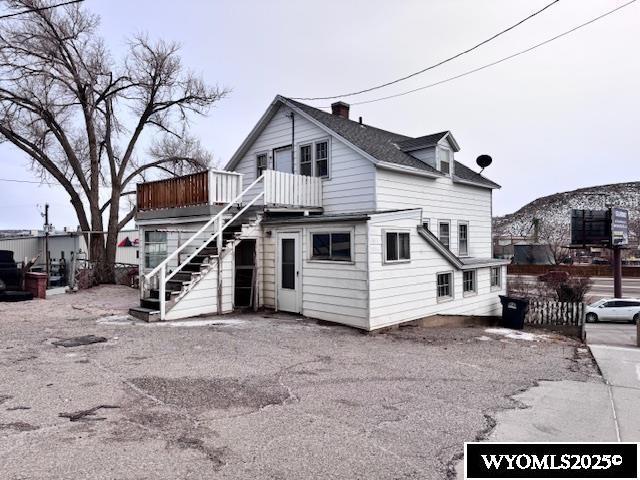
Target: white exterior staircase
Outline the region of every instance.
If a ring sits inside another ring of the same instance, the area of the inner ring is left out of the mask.
[[[261,176],[234,198],[150,272],[140,278],[141,299],[140,306],[130,309],[130,315],[147,321],[172,320],[205,314],[222,314],[233,310],[233,253],[236,245],[248,236],[257,237],[260,226],[261,214],[249,209],[265,195],[265,188],[261,189],[250,201],[243,203],[243,199],[248,192],[259,184],[264,183],[264,176]]]

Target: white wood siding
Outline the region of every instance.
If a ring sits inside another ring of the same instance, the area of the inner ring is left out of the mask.
[[[262,256],[263,260],[262,270],[263,297],[264,307],[276,308],[276,243],[277,233],[298,231],[301,235],[302,261],[301,281],[302,295],[302,315],[309,317],[344,324],[368,330],[368,291],[367,268],[367,229],[365,223],[336,223],[331,225],[323,224],[293,227],[278,227],[264,226],[264,229],[272,231],[271,237],[264,236]],[[352,235],[352,262],[311,261],[311,232],[338,232],[350,231]]]
[[[372,163],[335,138],[331,138],[323,129],[295,113],[295,142],[294,146],[295,168],[294,173],[299,173],[299,146],[316,140],[329,139],[329,178],[323,180],[323,205],[325,213],[335,213],[371,210],[375,208],[374,186],[375,182],[375,168]],[[269,169],[273,164],[273,149],[291,144],[291,120],[287,115],[292,111],[287,107],[281,107],[234,169],[243,175],[243,188],[247,187],[257,178],[256,157],[257,153],[267,153]],[[259,193],[261,187],[256,186],[255,190],[250,191],[244,200],[248,201]]]
[[[374,215],[369,224],[369,256],[370,308],[370,328],[375,329],[436,314],[497,315],[500,311],[499,293],[505,290],[493,291],[490,287],[490,268],[477,269],[477,294],[464,296],[462,290],[462,271],[457,271],[422,238],[417,234],[416,227],[420,219],[420,211]],[[407,263],[383,263],[383,231],[410,231],[411,260]],[[454,279],[453,299],[449,301],[439,302],[437,298],[436,285],[436,275],[441,272],[452,272]],[[503,281],[506,281],[506,268],[503,267]]]
[[[469,223],[468,242],[468,252],[471,257],[492,258],[491,237],[491,190],[454,183],[450,178],[432,179],[378,169],[376,179],[377,211],[396,209],[423,208],[423,221],[429,220],[431,231],[438,235],[437,225],[440,220],[451,222],[450,237],[450,245],[453,253],[458,255],[458,221],[465,221]]]

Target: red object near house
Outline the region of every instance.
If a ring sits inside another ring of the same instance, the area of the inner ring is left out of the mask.
[[[47,273],[30,272],[25,273],[25,290],[33,294],[34,298],[46,299]]]

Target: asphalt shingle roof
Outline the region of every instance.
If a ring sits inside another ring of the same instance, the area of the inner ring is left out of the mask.
[[[407,152],[426,147],[435,146],[442,138],[448,134],[448,131],[432,134],[423,136],[402,141],[398,143],[398,146],[402,151]]]
[[[408,145],[417,144],[425,144],[430,141],[432,145],[449,132],[444,132],[415,138],[391,132],[337,116],[294,100],[286,99],[286,101],[298,108],[377,160],[410,167],[437,175],[442,175],[438,170],[405,152],[401,150]],[[499,188],[497,184],[470,169],[458,161],[454,161],[454,176],[464,181],[468,181],[492,188]],[[432,138],[439,137],[434,143]]]

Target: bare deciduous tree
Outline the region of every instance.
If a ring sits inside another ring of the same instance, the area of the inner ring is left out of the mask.
[[[29,156],[34,170],[44,178],[53,178],[65,188],[83,231],[107,231],[106,239],[101,235],[92,236],[90,258],[101,262],[100,281],[111,281],[113,273],[108,266],[115,262],[117,233],[135,215],[135,207],[121,215],[121,198],[132,194],[132,185],[153,170],[173,175],[203,169],[211,158],[188,133],[189,119],[193,114],[205,114],[210,106],[225,96],[226,90],[209,86],[182,66],[177,44],[152,40],[143,35],[132,38],[123,62],[114,61],[97,33],[98,19],[77,4],[45,10],[40,9],[51,4],[48,0],[0,0],[10,11],[33,10],[26,14],[3,20],[0,24],[0,142],[9,142]],[[111,193],[102,199],[98,190],[102,187]],[[149,148],[140,153],[141,144]]]

